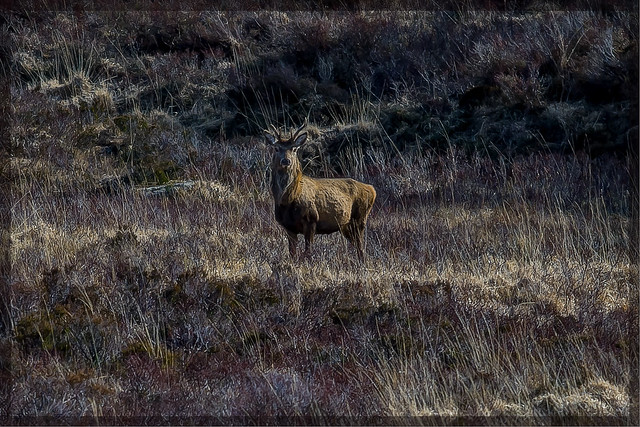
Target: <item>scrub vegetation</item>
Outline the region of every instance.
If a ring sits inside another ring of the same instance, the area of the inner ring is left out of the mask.
[[[9,263],[4,265],[1,333],[3,392],[0,417],[10,423],[180,423],[441,424],[445,423],[634,424],[638,421],[638,272],[637,268],[638,10],[558,11],[541,5],[520,11],[475,10],[169,11],[133,8],[89,11],[13,11],[2,16],[4,120],[9,134],[2,149],[3,242]],[[366,263],[361,263],[345,238],[337,234],[316,236],[310,258],[291,259],[285,234],[274,218],[270,166],[273,153],[263,137],[270,124],[292,130],[307,120],[308,142],[297,151],[306,176],[349,177],[374,186],[377,196],[366,226]]]

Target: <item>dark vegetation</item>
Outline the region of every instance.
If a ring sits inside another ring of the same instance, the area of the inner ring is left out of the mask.
[[[170,423],[181,419],[209,423],[453,423],[460,417],[486,423],[635,423],[637,419],[637,270],[638,20],[637,9],[562,11],[542,7],[508,12],[486,9],[350,11],[177,11],[173,10],[15,11],[2,16],[3,66],[2,151],[2,244],[9,249],[2,267],[3,289],[0,369],[6,405],[0,402],[0,416],[12,423]],[[351,247],[337,235],[319,237],[311,260],[291,261],[274,218],[269,186],[269,152],[261,136],[270,123],[291,128],[308,119],[311,140],[300,154],[305,173],[314,176],[350,176],[375,186],[378,196],[368,224],[367,265],[359,264]]]

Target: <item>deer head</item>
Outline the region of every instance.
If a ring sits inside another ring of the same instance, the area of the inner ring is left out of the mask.
[[[284,138],[278,129],[273,125],[271,125],[272,132],[266,132],[267,141],[276,148],[273,159],[272,166],[275,171],[289,173],[294,173],[300,169],[300,163],[297,157],[297,150],[307,141],[307,132],[301,132],[306,126],[305,122],[288,138]]]

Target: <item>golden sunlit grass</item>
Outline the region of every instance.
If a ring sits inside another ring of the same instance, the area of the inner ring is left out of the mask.
[[[622,202],[623,187],[589,198],[588,190],[570,207],[560,199],[527,197],[518,178],[499,177],[503,185],[484,189],[472,165],[460,158],[457,188],[438,191],[432,184],[419,197],[395,195],[390,165],[376,164],[379,174],[363,178],[377,185],[381,201],[372,214],[367,234],[367,263],[357,263],[353,249],[338,235],[319,237],[311,259],[290,260],[283,234],[274,221],[266,182],[253,189],[251,181],[228,176],[227,183],[206,179],[169,193],[144,193],[131,188],[116,194],[85,190],[71,182],[84,174],[62,173],[50,165],[24,166],[14,188],[15,205],[12,214],[13,313],[16,341],[14,412],[19,415],[87,416],[99,406],[102,416],[154,415],[156,399],[171,415],[268,417],[276,415],[330,417],[386,416],[401,423],[423,416],[513,416],[542,421],[549,416],[627,417],[630,407],[629,323],[636,314],[631,301],[636,271],[627,254],[629,219],[606,206]],[[450,171],[421,170],[407,161],[405,173],[417,181],[445,182]],[[573,184],[548,177],[537,184],[554,186],[557,192],[568,191]],[[495,193],[494,202],[476,204],[470,190]],[[39,375],[36,365],[44,355],[56,369]],[[46,401],[34,398],[45,380]],[[536,159],[524,158],[513,162],[513,170]],[[268,395],[268,406],[258,404],[263,392]],[[617,167],[615,161],[598,167]]]
[[[634,424],[637,419],[637,326],[638,318],[637,223],[637,159],[625,149],[634,147],[637,67],[637,12],[555,11],[506,14],[461,9],[454,12],[436,10],[347,12],[273,11],[107,11],[10,13],[1,23],[0,31],[12,45],[10,158],[0,166],[9,171],[10,228],[2,233],[10,256],[8,326],[0,341],[11,346],[11,395],[5,413],[16,423],[221,424],[488,424]],[[374,186],[378,194],[366,230],[366,263],[359,263],[353,247],[338,234],[317,237],[310,258],[290,259],[284,232],[275,222],[270,187],[270,153],[260,136],[269,124],[293,128],[308,119],[310,142],[298,152],[306,175],[322,177],[349,176]]]

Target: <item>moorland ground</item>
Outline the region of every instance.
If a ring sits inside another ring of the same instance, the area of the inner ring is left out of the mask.
[[[6,132],[3,161],[3,237],[9,261],[3,266],[2,371],[5,378],[0,416],[15,422],[102,422],[106,420],[163,423],[190,418],[221,422],[356,422],[383,420],[389,423],[449,422],[457,417],[489,417],[490,422],[573,423],[633,423],[637,416],[637,180],[637,105],[637,11],[533,11],[509,13],[460,9],[456,11],[292,12],[155,11],[15,12],[3,17]],[[314,176],[350,176],[375,186],[378,196],[367,226],[366,264],[358,262],[353,248],[340,235],[318,236],[311,258],[290,259],[283,230],[275,223],[269,183],[270,152],[261,134],[270,123],[291,127],[308,118],[311,142],[300,153],[305,172]]]

